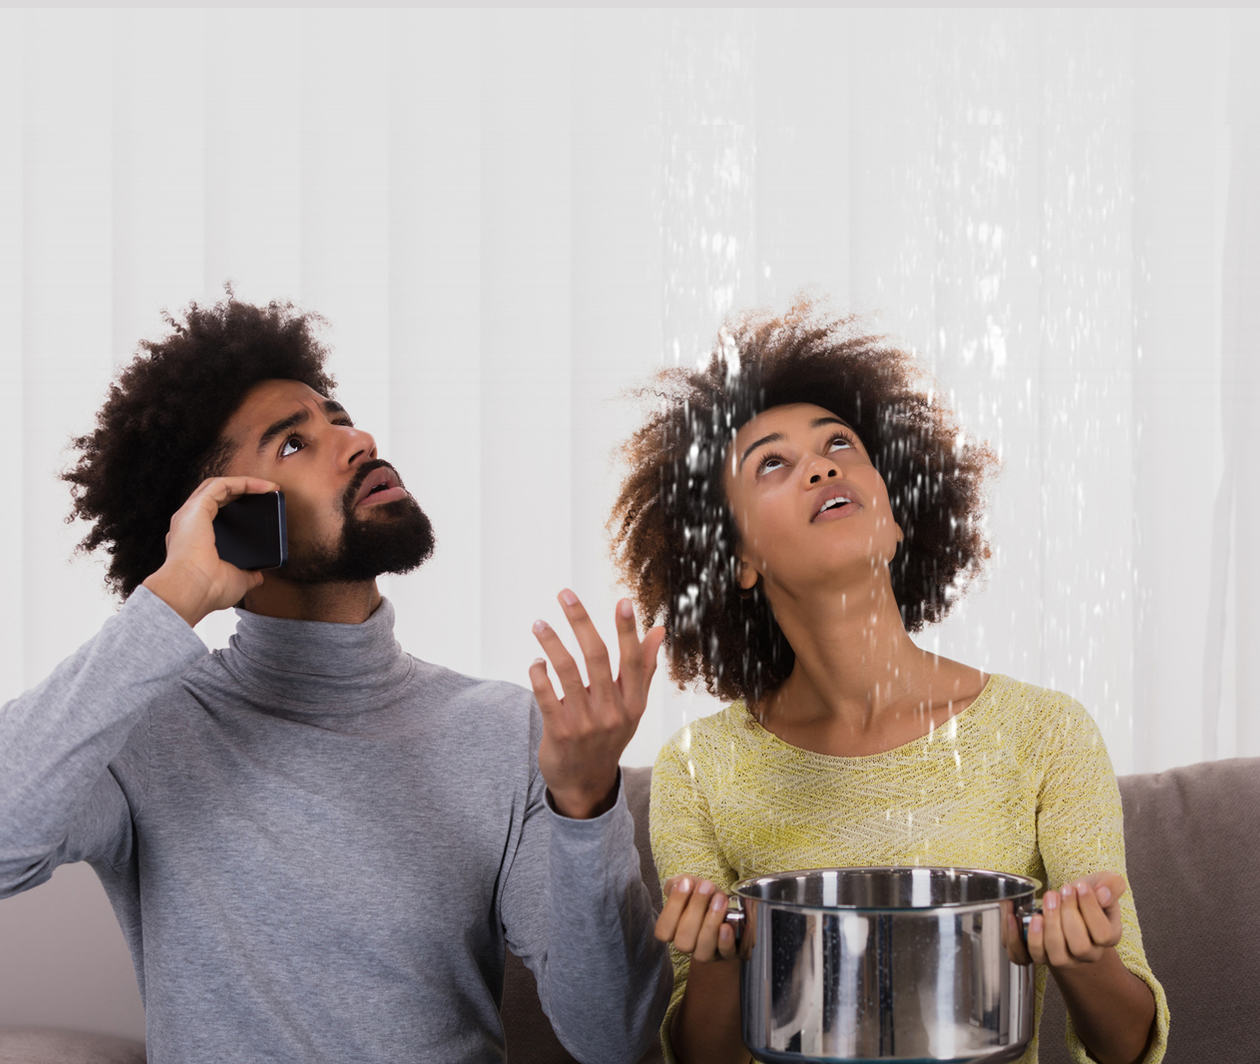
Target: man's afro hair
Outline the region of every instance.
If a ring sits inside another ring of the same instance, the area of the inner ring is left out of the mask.
[[[192,302],[179,318],[164,314],[171,331],[163,340],[141,342],[136,356],[119,374],[97,416],[95,430],[71,441],[78,458],[61,476],[71,485],[72,505],[68,520],[81,519],[91,526],[78,548],[87,553],[103,548],[109,556],[106,580],[112,591],[125,598],[164,562],[169,521],[200,481],[218,472],[230,456],[219,434],[251,388],[268,379],[294,379],[329,397],[336,383],[323,367],[327,352],[313,335],[323,320],[284,301],[258,306],[237,300],[229,286],[226,298],[211,307]]]

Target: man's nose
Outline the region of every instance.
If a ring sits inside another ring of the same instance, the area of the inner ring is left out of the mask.
[[[377,458],[377,446],[371,434],[366,431],[354,427],[346,426],[343,430],[347,433],[343,441],[342,448],[347,464],[351,466]]]

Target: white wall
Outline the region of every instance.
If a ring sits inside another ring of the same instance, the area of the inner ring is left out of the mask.
[[[1245,58],[1260,40],[1255,12],[394,10],[0,11],[0,443],[15,468],[13,517],[0,528],[0,690],[8,696],[38,679],[110,612],[95,562],[67,560],[80,530],[63,526],[65,441],[87,427],[111,374],[160,323],[158,309],[216,297],[229,277],[244,298],[290,297],[330,318],[342,398],[413,484],[438,527],[439,553],[421,574],[390,582],[407,648],[461,669],[525,682],[535,616],[559,620],[553,594],[571,584],[606,618],[617,595],[602,528],[619,476],[613,450],[638,419],[622,392],[661,365],[696,360],[725,314],[749,306],[783,307],[802,288],[829,295],[837,308],[868,311],[921,354],[972,430],[994,442],[1006,460],[990,513],[996,555],[987,580],[928,640],[951,655],[1074,692],[1097,714],[1121,771],[1260,751],[1254,665],[1257,571],[1240,550],[1255,500],[1246,487],[1246,404],[1255,399],[1256,220],[1246,189],[1255,186],[1260,96]],[[626,760],[646,764],[671,730],[712,703],[662,683]],[[231,620],[214,620],[204,634],[219,643]]]

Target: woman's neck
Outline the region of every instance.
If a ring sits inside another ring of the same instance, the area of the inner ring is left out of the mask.
[[[816,748],[881,749],[915,738],[959,711],[977,695],[986,678],[982,672],[918,648],[906,631],[887,575],[866,584],[794,596],[775,588],[769,591],[775,617],[795,653],[795,665],[787,680],[756,707],[764,724],[785,739]]]

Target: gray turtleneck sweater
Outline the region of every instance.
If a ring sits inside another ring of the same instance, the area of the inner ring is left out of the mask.
[[[63,861],[89,860],[106,888],[130,946],[144,1000],[150,1064],[249,1062],[483,1062],[503,1059],[499,1010],[506,944],[532,968],[556,1031],[575,1057],[598,1064],[633,1060],[655,1039],[669,989],[668,963],[651,933],[652,904],[642,883],[625,799],[594,821],[569,821],[550,810],[535,758],[542,724],[531,694],[511,684],[474,680],[405,655],[393,638],[393,610],[387,601],[362,625],[282,621],[242,612],[230,648],[213,654],[162,601],[141,587],[101,631],[39,686],[0,710],[0,897],[38,885]]]

